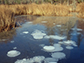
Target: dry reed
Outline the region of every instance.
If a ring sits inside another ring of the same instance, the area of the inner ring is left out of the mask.
[[[5,6],[3,7],[2,5],[0,8],[1,12],[0,10],[0,32],[4,31],[8,31],[9,30],[15,26],[14,17],[13,19],[14,15],[13,13],[9,8],[5,8]]]
[[[7,31],[14,27],[15,25],[14,16],[17,15],[31,15],[46,16],[71,16],[70,13],[71,12],[73,11],[73,7],[71,6],[63,5],[59,4],[57,5],[46,3],[48,4],[37,4],[33,3],[31,4],[22,4],[8,5],[0,5],[0,32],[3,31]],[[79,14],[78,17],[84,17],[84,4],[83,6],[84,3],[82,3],[78,5],[76,10]]]
[[[61,5],[55,5],[47,3],[49,4],[37,4],[33,3],[31,4],[23,4],[17,5],[19,4],[13,5],[9,5],[9,7],[15,15],[34,15],[47,16],[68,16],[71,11],[72,11],[72,7],[71,6],[63,5],[59,4]]]
[[[79,5],[78,3],[76,10],[78,13],[78,15],[76,16],[83,18],[84,18],[84,3],[80,3]]]

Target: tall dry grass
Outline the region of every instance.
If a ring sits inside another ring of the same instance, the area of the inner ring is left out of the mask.
[[[9,30],[15,26],[14,15],[12,11],[8,8],[4,8],[6,7],[2,5],[0,7],[0,32],[4,31],[8,31]]]
[[[37,4],[33,3],[31,4],[23,4],[17,5],[19,4],[13,5],[9,5],[9,7],[15,15],[34,15],[47,16],[68,16],[71,11],[72,11],[72,7],[71,6],[63,5],[59,4],[61,5],[55,5],[47,3],[49,4]]]
[[[78,13],[78,15],[76,16],[83,18],[84,18],[84,3],[80,3],[79,5],[78,3],[76,10]]]

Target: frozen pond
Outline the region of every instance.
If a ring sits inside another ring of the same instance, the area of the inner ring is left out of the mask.
[[[18,16],[20,17],[16,17],[17,22],[20,24],[17,24],[22,26],[20,27],[19,27],[10,31],[6,32],[0,33],[0,63],[84,63],[84,27],[83,23],[84,25],[83,19],[79,19],[74,17],[49,17],[45,16],[47,17],[42,16],[44,17],[32,16]]]

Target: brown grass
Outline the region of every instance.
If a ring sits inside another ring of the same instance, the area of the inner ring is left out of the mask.
[[[69,6],[65,5],[61,4],[63,5],[60,4],[56,5],[48,3],[47,4],[43,3],[45,4],[37,4],[33,3],[31,4],[22,4],[8,5],[0,5],[0,32],[3,31],[7,31],[11,29],[11,28],[15,26],[14,16],[17,15],[31,15],[46,16],[73,16],[69,13],[73,12],[73,6]],[[80,3],[82,4],[78,4],[76,11],[79,13],[78,16],[79,17],[84,17],[84,3]]]
[[[15,22],[14,21],[13,22],[14,18],[13,19],[14,15],[11,10],[2,6],[0,8],[0,32],[3,31],[7,31],[11,29],[11,28],[15,26]]]
[[[83,18],[84,18],[84,3],[80,3],[79,5],[78,3],[76,10],[78,13],[78,15],[76,16]]]
[[[61,5],[55,5],[47,3],[49,4],[37,4],[33,3],[31,4],[23,4],[17,5],[19,4],[13,5],[9,5],[8,7],[12,10],[15,15],[34,15],[47,16],[68,16],[71,11],[72,11],[72,7],[70,6],[63,5],[59,4]]]

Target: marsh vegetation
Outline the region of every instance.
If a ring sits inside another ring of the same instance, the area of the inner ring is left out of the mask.
[[[31,15],[46,16],[75,16],[79,17],[84,18],[84,5],[83,0],[62,0],[64,1],[60,0],[41,0],[43,1],[37,0],[24,0],[26,1],[20,0],[10,0],[12,1],[8,0],[0,0],[0,10],[1,8],[0,15],[0,32],[5,31],[7,31],[15,27],[16,25],[16,23],[14,17],[17,15]]]

